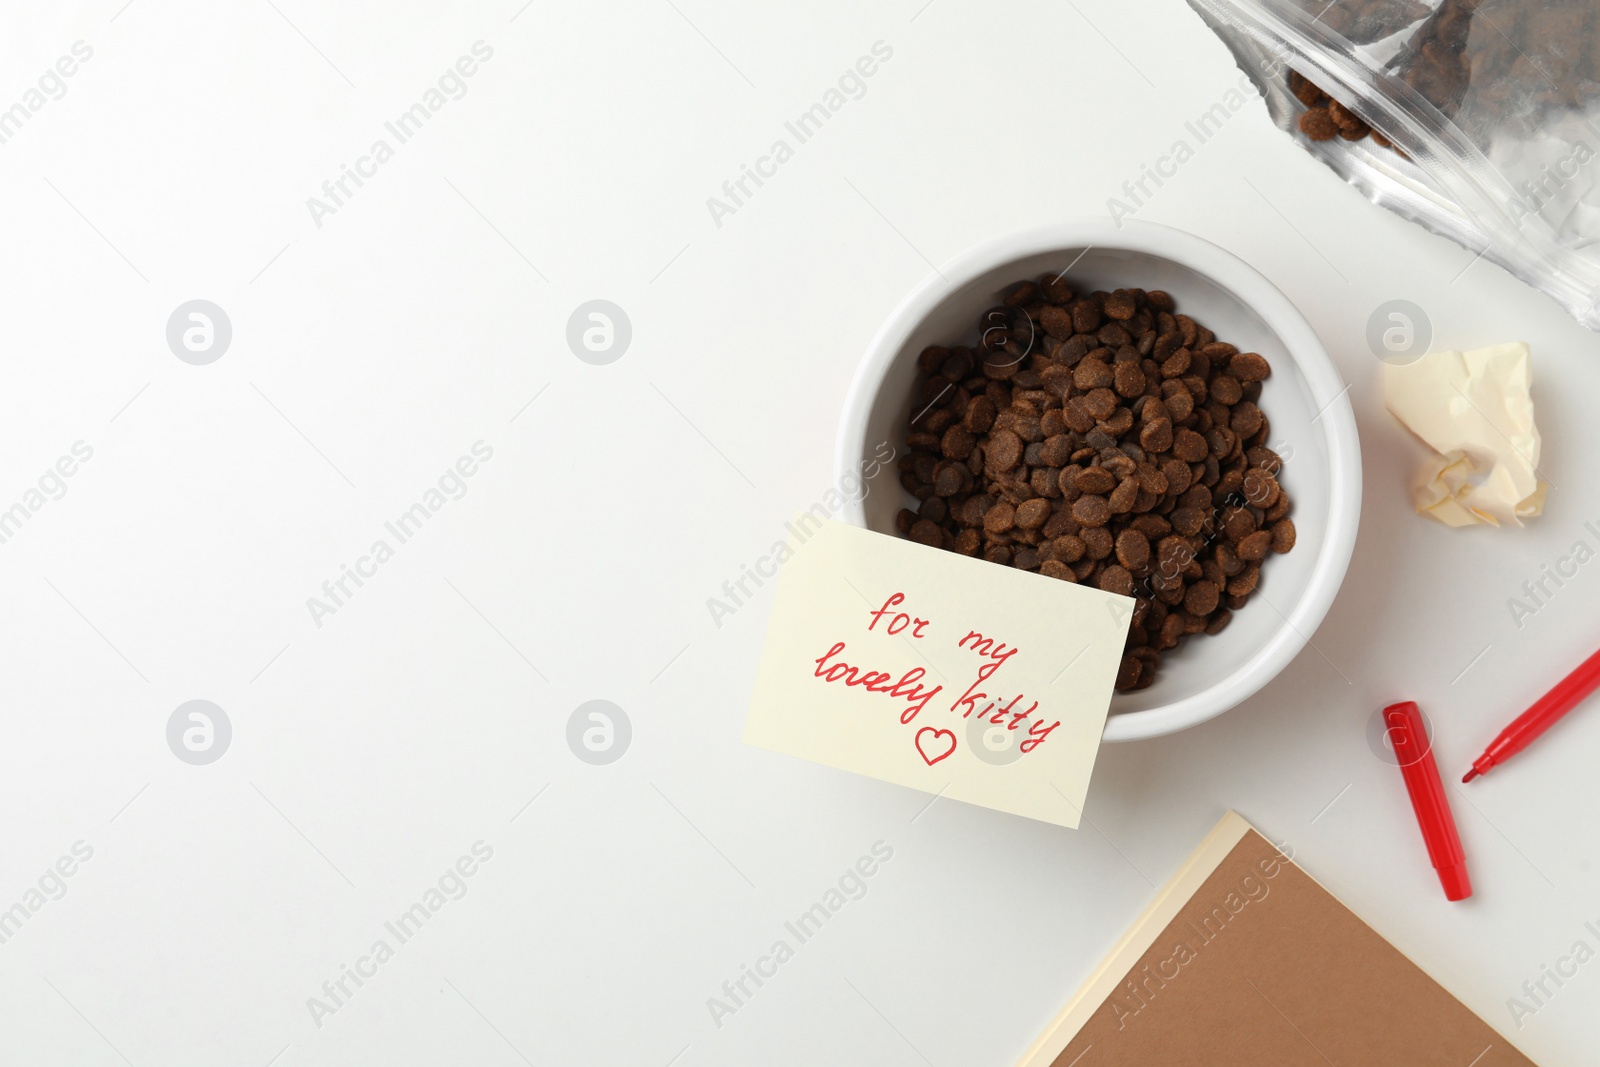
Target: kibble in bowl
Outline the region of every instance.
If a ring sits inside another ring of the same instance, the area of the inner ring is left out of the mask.
[[[1181,310],[1165,290],[1086,290],[1061,271],[1015,282],[976,320],[974,344],[930,345],[919,354],[911,417],[898,467],[902,486],[918,503],[897,513],[897,530],[919,543],[1136,599],[1115,689],[1128,692],[1155,685],[1162,655],[1194,636],[1219,634],[1248,602],[1269,556],[1291,552],[1296,540],[1289,493],[1276,480],[1284,461],[1272,447],[1271,423],[1257,404],[1272,366],[1260,353],[1242,351]]]
[[[898,451],[848,518],[866,527],[1037,573],[1041,580],[1076,581],[1140,597],[1144,602],[1104,736],[1116,741],[1169,733],[1221,713],[1261,688],[1299,652],[1332,603],[1354,545],[1361,472],[1354,421],[1338,375],[1308,324],[1272,284],[1233,255],[1188,234],[1149,224],[1087,220],[1031,231],[980,246],[944,267],[903,302],[871,343],[847,401],[838,448],[839,471],[854,471],[886,441]]]

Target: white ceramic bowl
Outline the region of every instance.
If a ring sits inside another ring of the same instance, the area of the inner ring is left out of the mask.
[[[1357,431],[1343,381],[1308,322],[1271,282],[1232,254],[1191,234],[1148,223],[1085,219],[1039,227],[984,243],[955,258],[905,297],[870,343],[846,399],[837,445],[837,474],[855,478],[883,441],[903,455],[918,354],[929,344],[977,343],[976,321],[1009,282],[1064,270],[1079,292],[1120,288],[1164,289],[1174,296],[1180,312],[1190,314],[1228,343],[1266,355],[1273,368],[1259,403],[1271,423],[1270,444],[1286,460],[1279,479],[1292,497],[1298,544],[1289,554],[1269,557],[1257,592],[1220,635],[1195,637],[1161,658],[1158,681],[1144,690],[1115,695],[1104,739],[1131,740],[1175,732],[1214,717],[1256,693],[1302,650],[1332,604],[1351,555],[1359,518],[1361,471]],[[842,517],[861,526],[894,535],[897,511],[917,503],[899,484],[899,470],[889,462],[874,476],[861,500],[848,504]]]

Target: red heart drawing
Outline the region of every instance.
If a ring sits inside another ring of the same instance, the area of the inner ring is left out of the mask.
[[[924,727],[915,734],[915,744],[918,751],[927,764],[931,766],[946,758],[954,752],[957,746],[956,736],[953,731],[928,727]],[[924,735],[933,735],[934,738],[947,741],[949,745],[936,755],[930,755],[930,750],[924,747]]]

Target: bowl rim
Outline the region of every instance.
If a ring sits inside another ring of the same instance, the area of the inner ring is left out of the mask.
[[[1005,263],[1056,250],[1094,248],[1138,252],[1168,260],[1210,278],[1256,313],[1277,336],[1303,375],[1321,412],[1312,421],[1320,423],[1329,461],[1329,512],[1324,541],[1303,593],[1287,613],[1269,602],[1284,622],[1263,646],[1233,673],[1205,689],[1160,707],[1108,716],[1103,741],[1135,740],[1170,734],[1214,718],[1258,692],[1302,651],[1331,607],[1348,568],[1359,524],[1362,478],[1358,433],[1347,385],[1310,324],[1287,296],[1262,274],[1230,251],[1186,231],[1155,223],[1086,217],[1033,226],[985,240],[956,255],[923,279],[897,305],[869,342],[846,394],[836,440],[835,475],[840,478],[857,471],[868,446],[865,430],[874,398],[897,353],[913,330],[956,288]],[[866,517],[862,499],[847,498],[839,517],[865,529]]]

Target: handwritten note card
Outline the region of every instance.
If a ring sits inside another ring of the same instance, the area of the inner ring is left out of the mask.
[[[814,525],[809,532],[800,524],[782,567],[744,735],[744,742],[931,793],[1074,828],[1078,825],[1134,603],[1133,599],[936,549],[836,522]]]

